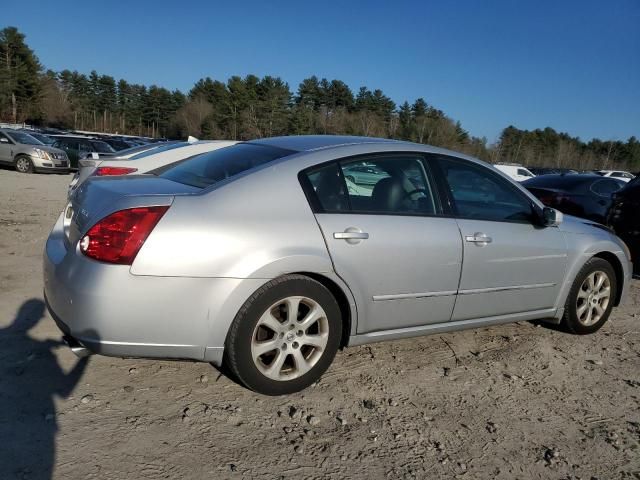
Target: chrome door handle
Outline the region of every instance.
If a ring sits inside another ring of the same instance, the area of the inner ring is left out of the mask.
[[[333,235],[335,239],[354,240],[363,240],[369,238],[369,234],[365,232],[343,231],[345,232],[335,232]]]
[[[483,244],[487,244],[492,242],[492,238],[483,233],[479,232],[478,232],[473,235],[467,236],[465,237],[465,241],[472,243]]]

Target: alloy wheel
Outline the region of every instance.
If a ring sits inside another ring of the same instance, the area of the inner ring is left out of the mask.
[[[17,159],[16,164],[16,168],[19,172],[23,173],[27,173],[28,172],[30,167],[30,163],[28,159],[22,157]]]
[[[605,313],[609,305],[611,297],[611,283],[608,275],[602,271],[596,271],[589,274],[583,282],[578,292],[576,307],[576,313],[578,321],[585,326],[590,326],[598,323]]]
[[[326,348],[329,337],[329,324],[326,313],[320,305],[312,299],[304,296],[289,296],[275,303],[262,314],[254,330],[251,343],[251,355],[255,365],[261,373],[272,380],[285,381],[300,377],[309,371],[317,364]]]

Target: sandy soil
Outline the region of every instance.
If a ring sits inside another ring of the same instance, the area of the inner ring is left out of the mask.
[[[612,479],[640,479],[640,282],[635,282],[628,302],[596,336],[579,337],[526,323],[345,349],[317,385],[295,396],[276,398],[261,397],[234,383],[207,364],[93,357],[81,363],[59,341],[60,335],[42,305],[41,255],[46,237],[64,203],[69,176],[23,175],[0,169],[0,467],[0,478],[112,479],[133,478],[267,478],[304,479],[311,478]]]

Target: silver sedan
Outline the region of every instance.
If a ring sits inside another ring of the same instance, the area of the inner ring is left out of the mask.
[[[541,318],[579,335],[598,331],[625,296],[631,278],[630,255],[624,243],[604,227],[545,208],[536,198],[496,169],[474,158],[428,146],[382,139],[327,136],[257,139],[197,156],[155,176],[93,177],[82,184],[54,227],[47,242],[44,260],[45,294],[51,314],[77,354],[191,359],[225,365],[247,387],[270,396],[295,392],[315,382],[330,365],[339,347]],[[371,188],[354,188],[344,174],[360,166],[372,168],[380,177]]]

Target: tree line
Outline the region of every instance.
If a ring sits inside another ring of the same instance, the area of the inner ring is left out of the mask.
[[[495,144],[488,144],[486,138],[473,137],[460,124],[422,98],[398,105],[381,90],[362,86],[355,92],[343,81],[312,76],[303,80],[294,93],[280,77],[234,76],[224,81],[207,77],[197,81],[187,93],[156,86],[135,84],[93,71],[88,74],[67,70],[57,72],[44,69],[34,52],[26,45],[24,35],[12,26],[0,30],[0,120],[61,128],[158,137],[181,138],[191,135],[201,138],[223,138],[237,140],[283,135],[316,134],[342,134],[386,137],[413,141],[452,149],[494,162],[514,162],[530,165],[586,169],[603,168],[621,168],[640,169],[640,144],[634,136],[626,142],[594,139],[587,142],[549,128],[527,131],[508,126]]]

